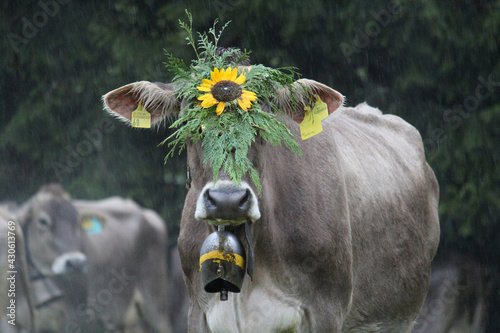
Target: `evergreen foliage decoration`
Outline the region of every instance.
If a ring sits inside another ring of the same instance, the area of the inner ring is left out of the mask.
[[[218,177],[221,168],[228,174],[233,182],[239,184],[248,171],[260,194],[262,190],[258,173],[247,156],[249,148],[258,136],[274,146],[282,144],[301,157],[300,148],[289,129],[277,119],[276,114],[280,111],[273,101],[277,87],[285,87],[291,91],[293,105],[296,101],[292,84],[299,75],[293,67],[274,69],[262,65],[244,66],[236,66],[248,59],[250,52],[237,49],[229,49],[220,54],[217,53],[219,38],[229,22],[216,32],[217,19],[207,33],[198,33],[198,42],[194,39],[192,25],[192,15],[186,10],[189,21],[188,25],[179,19],[180,26],[188,32],[187,43],[193,47],[196,57],[189,66],[171,53],[166,52],[168,60],[165,64],[168,70],[174,73],[173,83],[177,88],[178,98],[188,101],[180,112],[180,116],[170,127],[177,130],[160,144],[168,143],[170,150],[164,160],[173,156],[177,147],[181,153],[189,139],[195,142],[201,140],[204,154],[203,167],[209,165],[213,172],[214,182]],[[263,105],[270,106],[271,112],[265,112]]]

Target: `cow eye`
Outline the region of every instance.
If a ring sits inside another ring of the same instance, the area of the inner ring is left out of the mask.
[[[40,217],[38,220],[38,226],[43,229],[49,229],[51,227],[51,223],[49,219],[45,217]]]

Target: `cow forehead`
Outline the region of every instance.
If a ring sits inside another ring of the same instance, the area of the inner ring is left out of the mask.
[[[239,184],[231,179],[230,175],[224,171],[224,167],[221,168],[216,179],[215,180],[213,171],[208,163],[204,164],[204,154],[201,145],[201,141],[194,144],[200,147],[198,149],[188,150],[187,187],[191,188],[191,183],[196,184],[198,189],[202,192],[209,188],[217,189],[221,189],[225,187],[236,187],[240,188],[242,183],[245,183],[247,187],[256,193],[260,193],[258,189],[250,176],[249,172],[243,175]],[[256,149],[253,144],[249,149],[247,156],[259,174],[260,179],[261,178],[260,171],[262,167],[259,162],[259,155],[258,148]]]
[[[56,194],[49,192],[41,192],[36,195],[36,200],[40,202],[49,201],[52,199],[58,198],[63,199],[68,201],[72,199],[71,198],[68,194],[64,192]]]
[[[49,216],[54,222],[63,221],[67,222],[64,224],[76,224],[77,220],[77,212],[75,208],[70,201],[65,198],[57,197],[47,194],[42,194],[37,198],[37,202],[35,210],[35,214],[40,214],[43,212]]]
[[[189,167],[198,168],[208,168],[209,162],[205,166],[204,159],[205,159],[203,146],[202,145],[202,140],[192,141],[194,140],[187,140],[186,144]],[[266,141],[262,137],[258,135],[252,143],[248,149],[247,155],[251,162],[257,162],[255,160],[259,158],[259,154],[262,152],[262,148],[266,146]]]

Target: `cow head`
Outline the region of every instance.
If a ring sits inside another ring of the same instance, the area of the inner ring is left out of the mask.
[[[81,271],[86,265],[86,257],[80,250],[80,231],[77,212],[71,202],[68,194],[58,184],[51,184],[41,188],[38,193],[22,206],[19,212],[18,218],[23,228],[25,234],[28,260],[32,270],[31,275],[51,276],[68,274]]]
[[[208,165],[203,165],[203,150],[201,141],[194,142],[188,140],[186,147],[188,159],[188,166],[192,179],[192,189],[196,194],[194,213],[194,218],[218,225],[239,225],[246,221],[257,221],[261,216],[259,205],[258,191],[247,173],[239,184],[234,183],[227,174],[221,171],[215,182],[213,173]],[[133,111],[137,109],[139,102],[147,106],[147,110],[151,115],[151,121],[153,125],[162,123],[166,119],[177,114],[194,101],[181,100],[177,93],[177,87],[172,84],[145,81],[141,81],[126,85],[110,92],[103,96],[105,109],[115,116],[129,124],[131,120]],[[280,119],[291,127],[301,123],[304,117],[306,104],[317,96],[327,104],[329,115],[343,103],[342,95],[329,87],[315,81],[306,79],[299,79],[293,84],[291,90],[277,85],[273,103],[283,112]],[[249,151],[247,157],[259,174],[260,179],[264,178],[264,168],[266,164],[266,148],[268,144],[258,136]],[[239,72],[247,72],[252,70],[251,66],[239,67]],[[262,106],[270,113],[271,107]]]

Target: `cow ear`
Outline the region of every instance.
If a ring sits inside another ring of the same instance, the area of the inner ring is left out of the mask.
[[[151,114],[151,123],[153,124],[161,122],[169,116],[173,115],[179,112],[180,108],[180,101],[176,98],[174,88],[172,84],[166,84],[157,82],[142,81],[133,83],[124,86],[109,92],[103,96],[104,108],[111,114],[118,117],[126,122],[130,124],[132,112],[136,110],[140,101],[145,109]]]
[[[33,204],[31,199],[25,203],[20,206],[15,213],[15,218],[22,228],[26,228],[25,227],[29,221],[33,219]]]
[[[301,123],[304,118],[305,112],[304,108],[308,106],[312,107],[316,99],[315,96],[319,96],[322,101],[327,104],[328,110],[328,114],[332,113],[343,104],[343,96],[335,90],[325,85],[313,80],[305,79],[300,79],[292,84],[291,90],[286,88],[278,89],[276,98],[273,100],[280,110],[291,116],[294,121]]]

